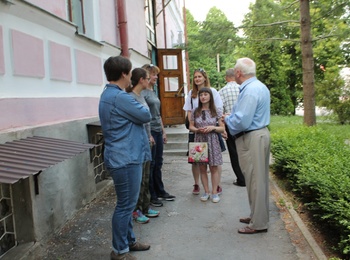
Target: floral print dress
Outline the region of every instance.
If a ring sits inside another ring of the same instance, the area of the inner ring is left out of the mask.
[[[219,140],[218,133],[214,132],[203,134],[205,133],[195,133],[194,142],[208,142],[208,150],[209,166],[215,166],[222,165],[223,163],[222,154]],[[199,128],[210,126],[216,126],[218,120],[222,115],[222,111],[219,109],[217,109],[217,117],[212,117],[210,111],[211,110],[202,110],[201,116],[197,117],[194,117],[194,113],[195,109],[193,109],[191,115],[191,120],[194,121],[194,127]]]

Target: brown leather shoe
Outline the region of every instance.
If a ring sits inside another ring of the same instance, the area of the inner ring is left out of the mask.
[[[129,245],[129,250],[132,251],[145,251],[150,249],[150,245],[146,244],[143,244],[139,242],[135,242],[133,245]]]
[[[116,254],[113,250],[110,255],[110,259],[113,260],[137,260],[137,258],[128,253],[120,254]]]
[[[251,220],[252,219],[248,217],[246,218],[241,218],[238,220],[242,223],[249,224]]]
[[[253,229],[252,229],[247,226],[247,227],[239,229],[238,232],[238,233],[243,234],[250,234],[263,233],[268,231],[268,229],[257,230]]]

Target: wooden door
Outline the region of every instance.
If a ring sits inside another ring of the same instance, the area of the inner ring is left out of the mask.
[[[184,82],[182,56],[182,49],[158,49],[157,53],[158,59],[158,65],[160,69],[160,72],[158,76],[159,85],[158,89],[161,103],[161,114],[164,125],[168,125],[185,124],[185,112],[183,109],[185,93],[184,92]]]

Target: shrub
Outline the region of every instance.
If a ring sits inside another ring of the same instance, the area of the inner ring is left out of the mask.
[[[347,134],[336,128],[342,126],[333,126],[328,125],[309,127],[300,125],[273,131],[271,132],[272,142],[271,151],[273,155],[274,159],[273,169],[276,174],[288,179],[294,191],[301,197],[317,219],[323,224],[328,227],[338,235],[337,241],[338,245],[337,250],[346,255],[350,255],[350,195],[349,191],[350,183],[350,146],[344,143]]]

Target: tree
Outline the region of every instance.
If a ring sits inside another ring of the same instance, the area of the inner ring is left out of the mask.
[[[312,46],[311,25],[310,8],[309,4],[309,0],[300,0],[300,11],[301,33],[301,40],[302,58],[303,74],[304,112],[304,123],[308,126],[316,125],[315,101],[314,72],[314,63]]]
[[[251,11],[245,18],[243,22],[244,29],[245,43],[242,48],[245,55],[253,59],[257,65],[257,77],[269,87],[271,94],[271,114],[288,115],[294,113],[294,107],[288,91],[288,86],[285,67],[285,60],[281,51],[282,43],[275,38],[284,38],[284,32],[280,26],[267,26],[275,21],[281,13],[281,9],[279,5],[270,0],[257,0],[254,5],[250,7]]]
[[[190,55],[190,67],[192,71],[196,68],[203,67],[208,71],[211,81],[214,86],[223,84],[223,72],[234,65],[236,59],[245,56],[250,57],[257,62],[257,76],[270,88],[272,113],[284,115],[295,114],[295,109],[300,103],[304,103],[306,111],[304,120],[307,125],[312,125],[316,123],[314,113],[315,104],[323,105],[342,115],[346,114],[344,107],[348,102],[344,102],[344,98],[339,100],[332,98],[335,94],[344,93],[343,82],[339,79],[339,71],[350,62],[350,43],[348,39],[349,31],[350,2],[346,0],[318,1],[302,0],[256,0],[255,4],[250,6],[250,12],[246,15],[242,28],[234,28],[232,23],[228,21],[225,16],[220,10],[213,8],[208,13],[205,21],[200,23],[192,19],[189,42],[187,47]],[[301,42],[301,17],[301,3],[306,3],[309,7],[310,35],[307,39],[308,46],[312,51],[307,54],[301,52],[305,42]],[[309,67],[306,73],[303,73],[302,54],[307,58]],[[216,54],[220,52],[220,67],[221,73],[217,72]],[[243,37],[237,34],[237,29],[242,29],[244,33]],[[310,84],[305,78],[308,74]]]
[[[231,43],[236,41],[237,36],[236,35],[237,30],[234,26],[233,23],[228,20],[224,13],[215,7],[212,7],[209,11],[204,22],[199,22],[195,21],[189,11],[186,12],[187,21],[188,45],[186,46],[189,56],[190,71],[192,76],[194,70],[198,68],[204,68],[207,72],[210,78],[211,84],[213,87],[224,86],[224,77],[225,67],[222,65],[226,56],[233,51],[235,45]],[[217,69],[217,54],[220,54],[220,73]]]

